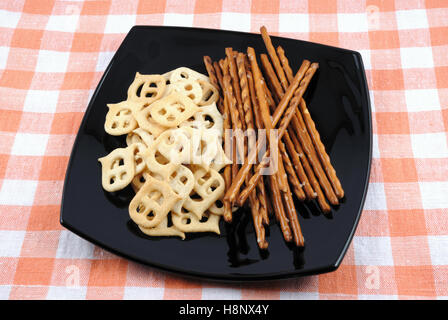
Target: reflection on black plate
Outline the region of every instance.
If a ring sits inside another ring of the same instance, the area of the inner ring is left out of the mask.
[[[314,203],[298,204],[299,217],[306,243],[305,249],[298,249],[284,242],[281,232],[276,224],[272,223],[267,232],[269,251],[263,252],[258,249],[249,213],[240,211],[232,225],[227,225],[221,220],[221,236],[211,233],[190,235],[183,241],[177,238],[152,238],[145,235],[133,224],[129,217],[127,206],[133,194],[129,188],[113,194],[103,191],[101,184],[101,169],[97,159],[119,146],[124,146],[124,139],[110,136],[105,133],[103,126],[108,103],[116,103],[126,99],[126,92],[137,71],[146,74],[163,73],[181,66],[185,66],[206,74],[202,61],[203,55],[210,55],[214,61],[223,57],[225,47],[230,46],[239,51],[245,51],[248,46],[253,46],[258,54],[265,51],[261,36],[254,34],[190,28],[137,26],[130,31],[109,65],[91,100],[78,133],[71,156],[65,182],[61,213],[61,222],[63,226],[92,242],[119,255],[159,268],[188,275],[218,280],[261,280],[283,278],[333,271],[339,266],[351,240],[361,213],[368,182],[371,157],[371,115],[368,92],[361,56],[358,52],[296,40],[273,37],[274,44],[283,46],[293,69],[297,70],[304,58],[317,62],[321,65],[304,96],[344,188],[346,196],[343,203],[328,216],[320,214]]]

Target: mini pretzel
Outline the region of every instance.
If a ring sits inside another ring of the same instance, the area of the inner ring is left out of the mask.
[[[182,200],[172,189],[167,182],[157,180],[151,177],[148,177],[145,182],[130,203],[129,208],[129,213],[132,220],[140,226],[147,228],[153,228],[163,221],[163,220],[174,206],[177,201]]]
[[[193,174],[190,169],[185,166],[181,165],[175,170],[171,174],[168,178],[168,182],[172,189],[181,199],[174,205],[173,210],[175,212],[180,212],[181,209],[184,203],[186,198],[194,188],[195,179]]]
[[[341,200],[344,196],[344,191],[338,178],[335,170],[331,163],[330,159],[320,138],[320,135],[316,128],[315,124],[311,117],[306,105],[305,101],[302,99],[300,104],[299,104],[303,117],[306,127],[315,147],[320,160],[325,171],[332,185],[336,195]]]
[[[147,148],[143,143],[134,143],[129,147],[132,151],[134,157],[135,167],[135,174],[139,174],[146,168],[146,164],[143,159],[143,155]]]
[[[172,163],[177,164],[186,163],[190,163],[192,160],[193,146],[191,142],[192,136],[201,132],[196,129],[192,129],[188,127],[182,127],[184,128],[172,129],[168,130],[163,133],[158,137],[157,142],[157,150],[167,159]],[[197,143],[195,147],[197,148],[199,144]]]
[[[166,81],[163,76],[159,75],[144,75],[137,72],[133,82],[128,89],[128,100],[132,101],[137,102],[151,103],[161,98],[163,94],[166,87]]]
[[[212,232],[220,234],[219,223],[220,217],[216,215],[207,212],[203,214],[202,218],[199,218],[194,214],[183,209],[181,213],[172,215],[172,221],[174,226],[178,229],[184,232]]]
[[[171,84],[184,79],[196,80],[200,80],[209,81],[208,77],[189,68],[183,67],[181,67],[176,69],[169,72],[169,80]]]
[[[134,178],[135,172],[134,156],[131,147],[125,148],[118,148],[113,151],[106,156],[98,159],[102,166],[102,185],[105,190],[111,192],[120,190],[126,187],[132,180]]]
[[[144,130],[141,128],[136,128],[136,129],[129,133],[128,134],[126,138],[126,143],[129,147],[131,144],[138,143],[142,143],[147,147],[151,145],[154,141],[154,136],[150,133],[148,131]]]
[[[219,199],[213,203],[209,208],[208,210],[209,212],[214,214],[215,215],[222,216],[224,213],[224,205],[222,201],[222,199]],[[218,203],[220,204],[218,207]]]
[[[192,128],[210,130],[206,133],[217,135],[222,138],[223,130],[223,117],[216,107],[216,102],[211,104],[200,108],[200,111],[196,112],[193,116],[180,124],[179,127],[187,126]]]
[[[195,104],[200,104],[198,103],[202,101],[203,91],[202,87],[198,82],[198,81],[190,79],[185,79],[178,81],[170,85],[173,91],[177,92],[191,99]]]
[[[159,136],[163,132],[168,128],[154,121],[150,113],[150,105],[146,103],[142,103],[136,106],[135,104],[132,112],[140,127],[148,132],[155,138]]]
[[[147,178],[152,175],[151,174],[150,171],[146,168],[145,170],[140,173],[135,175],[131,182],[131,185],[136,194],[144,184]],[[157,180],[163,180],[162,176],[161,178]]]
[[[219,93],[217,89],[213,85],[206,81],[201,80],[197,80],[200,85],[202,90],[202,95],[198,103],[199,106],[204,106],[209,105],[218,101],[219,95]]]
[[[151,236],[177,236],[181,238],[181,239],[185,239],[185,233],[177,229],[177,227],[173,225],[168,227],[168,216],[167,216],[156,226],[152,228],[146,228],[139,225],[139,229],[145,234]]]
[[[134,130],[137,126],[137,122],[134,118],[132,114],[132,103],[127,101],[123,101],[116,104],[107,104],[109,110],[106,116],[106,120],[104,126],[106,132],[112,135],[116,136],[126,134]]]
[[[225,182],[221,175],[216,171],[212,169],[207,170],[199,166],[194,173],[195,181],[195,185],[193,190],[193,194],[186,198],[183,207],[194,214],[200,219],[206,210],[216,201],[221,198],[225,190]]]
[[[278,58],[275,50],[272,44],[269,34],[268,35],[267,30],[263,25],[260,29],[260,32],[264,42],[269,55],[272,61],[280,81],[285,91],[288,87],[288,82],[285,76],[285,74]]]
[[[143,157],[148,169],[152,172],[161,176],[163,180],[167,180],[169,176],[175,170],[176,170],[180,163],[174,163],[162,155],[158,149],[159,143],[160,140],[156,139],[156,141],[144,152]]]
[[[160,125],[167,127],[173,127],[177,126],[182,122],[186,120],[191,117],[194,113],[200,110],[190,99],[178,93],[173,93],[166,97],[153,103],[150,108],[148,108],[152,119]]]

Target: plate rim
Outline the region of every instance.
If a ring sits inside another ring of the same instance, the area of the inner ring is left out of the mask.
[[[80,137],[79,133],[84,124],[87,120],[95,101],[99,91],[110,70],[114,64],[118,54],[130,38],[132,33],[139,29],[170,29],[189,30],[203,32],[232,33],[242,35],[247,34],[255,35],[259,33],[194,27],[166,26],[134,25],[128,32],[115,52],[99,81],[90,99],[85,111],[73,144],[64,179],[60,209],[60,224],[68,230],[103,249],[123,258],[175,275],[181,275],[193,279],[205,281],[234,283],[239,282],[275,281],[332,272],[337,270],[341,264],[353,239],[362,214],[369,187],[372,159],[373,143],[372,111],[368,84],[362,56],[358,51],[304,40],[278,36],[271,36],[271,38],[298,41],[353,54],[361,69],[361,86],[363,83],[366,94],[369,142],[368,159],[363,194],[357,214],[351,230],[346,242],[337,259],[330,264],[326,266],[309,269],[305,271],[280,272],[258,275],[251,275],[245,274],[241,275],[236,272],[231,274],[219,274],[199,272],[183,269],[179,269],[174,266],[168,266],[154,262],[145,261],[128,253],[121,252],[93,238],[77,229],[64,220],[64,200],[69,174],[71,170],[75,153],[78,147]]]

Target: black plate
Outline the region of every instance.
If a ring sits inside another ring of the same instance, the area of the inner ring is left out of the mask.
[[[124,138],[106,135],[103,127],[107,110],[106,104],[119,102],[126,99],[127,88],[138,71],[144,74],[163,73],[181,66],[185,66],[206,74],[202,61],[203,55],[210,55],[214,61],[223,57],[225,47],[230,46],[239,51],[245,51],[248,46],[253,46],[258,54],[266,51],[260,35],[235,32],[190,28],[135,26],[127,35],[105,72],[88,106],[73,148],[66,176],[61,211],[61,224],[78,235],[104,248],[122,256],[165,270],[187,275],[219,280],[260,280],[285,278],[333,271],[339,266],[350,243],[360,217],[367,189],[370,168],[372,139],[370,102],[361,55],[353,51],[297,40],[273,37],[274,46],[281,45],[285,50],[293,70],[297,70],[304,58],[320,63],[320,67],[307,90],[305,98],[345,191],[346,197],[343,203],[328,216],[320,214],[315,203],[299,204],[297,208],[306,243],[305,249],[296,249],[284,242],[278,226],[272,222],[268,234],[269,250],[263,253],[258,250],[250,216],[244,212],[236,215],[235,222],[230,226],[221,221],[221,236],[209,233],[190,235],[183,241],[177,238],[151,238],[142,234],[129,217],[127,206],[134,193],[128,188],[116,194],[106,193],[101,186],[101,166],[96,160],[117,147],[125,145]]]

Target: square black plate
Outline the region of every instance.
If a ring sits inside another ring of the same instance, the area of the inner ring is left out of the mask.
[[[126,37],[107,68],[89,104],[74,144],[66,175],[61,211],[61,224],[78,235],[116,254],[165,270],[208,279],[233,281],[278,279],[333,271],[339,266],[350,243],[360,217],[367,189],[370,169],[372,140],[370,103],[361,55],[353,51],[297,40],[273,37],[274,46],[281,45],[285,50],[293,70],[297,70],[304,58],[320,63],[320,67],[306,92],[305,99],[345,190],[346,198],[329,216],[321,215],[315,203],[298,204],[297,208],[306,243],[305,249],[296,249],[284,242],[278,226],[272,222],[268,234],[269,250],[262,253],[258,249],[250,215],[244,212],[237,214],[233,225],[227,225],[221,220],[221,235],[207,233],[190,235],[183,241],[177,238],[151,238],[142,234],[130,219],[127,207],[134,194],[130,187],[116,194],[103,191],[101,184],[101,168],[97,159],[119,146],[125,146],[124,137],[113,137],[104,132],[104,122],[108,103],[116,103],[126,99],[127,89],[137,71],[144,74],[164,73],[180,66],[185,66],[206,74],[202,59],[204,55],[210,55],[214,61],[223,57],[225,47],[230,46],[244,52],[248,46],[253,46],[258,54],[266,52],[261,37],[257,34],[191,28],[134,26]]]

